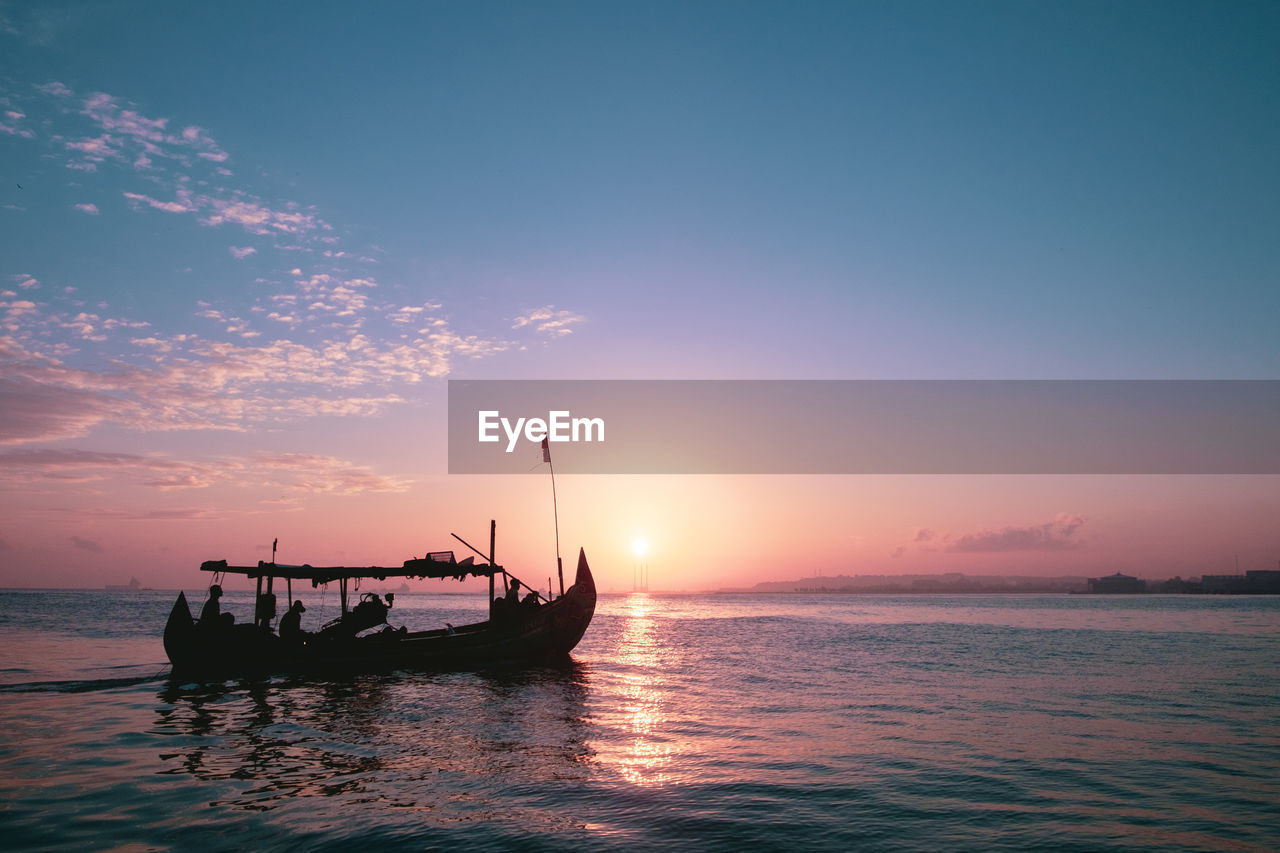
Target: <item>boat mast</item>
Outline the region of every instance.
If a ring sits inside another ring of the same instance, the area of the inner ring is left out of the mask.
[[[560,591],[560,596],[564,595],[563,573],[562,562],[560,551],[558,529],[558,505],[556,494],[554,475],[554,467],[552,463],[548,437],[543,437],[541,444],[544,461],[549,465],[553,492],[553,511],[555,523],[555,536],[557,563]]]

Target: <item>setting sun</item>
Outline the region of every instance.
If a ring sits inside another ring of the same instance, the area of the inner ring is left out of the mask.
[[[643,558],[649,549],[649,543],[644,538],[638,538],[633,541],[632,548],[633,552],[637,558]]]

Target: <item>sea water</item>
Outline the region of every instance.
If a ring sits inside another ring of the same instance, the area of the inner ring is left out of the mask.
[[[402,671],[336,679],[283,676],[260,681],[188,682],[169,678],[160,639],[174,592],[3,591],[0,602],[0,844],[7,849],[177,849],[584,850],[954,850],[1280,850],[1280,598],[1172,596],[601,596],[594,622],[569,662],[554,666],[444,673]],[[402,593],[390,621],[417,629],[482,618],[484,598]],[[334,600],[307,599],[306,628],[334,615]],[[249,596],[230,592],[225,609],[247,615]]]

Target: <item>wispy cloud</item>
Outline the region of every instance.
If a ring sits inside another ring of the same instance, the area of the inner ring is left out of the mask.
[[[141,407],[135,402],[118,399],[100,392],[50,384],[21,376],[0,377],[0,445],[59,440],[83,436],[93,427],[105,421],[127,422],[141,417]]]
[[[304,212],[295,203],[287,203],[283,209],[272,209],[247,194],[236,192],[232,198],[216,198],[209,196],[200,196],[196,199],[199,209],[210,211],[199,222],[204,225],[215,226],[229,223],[239,225],[250,233],[261,235],[284,233],[297,235],[329,227],[313,213]]]
[[[0,451],[0,471],[12,482],[43,486],[56,490],[77,484],[113,480],[162,491],[202,489],[217,485],[241,489],[266,488],[300,494],[352,495],[367,493],[395,493],[407,491],[413,481],[401,477],[377,473],[370,467],[332,456],[289,453],[267,453],[190,461],[165,456],[101,452],[69,448]]]
[[[556,310],[553,305],[547,305],[528,312],[515,318],[511,328],[520,329],[529,326],[533,327],[536,331],[554,337],[561,337],[572,333],[572,326],[585,321],[585,317],[572,311],[564,310]]]
[[[896,558],[902,556],[912,547],[919,550],[963,553],[1061,552],[1085,547],[1086,543],[1080,532],[1089,519],[1079,514],[1060,513],[1051,521],[1039,524],[987,528],[963,533],[937,532],[928,528],[918,528],[909,543],[900,545],[891,551],[890,556]]]
[[[201,303],[186,321],[172,319],[155,329],[145,320],[116,316],[105,301],[92,302],[54,277],[53,293],[46,300],[36,275],[13,274],[13,288],[0,294],[0,444],[18,445],[80,437],[107,423],[145,431],[211,429],[243,432],[313,416],[373,416],[405,402],[408,386],[448,375],[460,359],[479,359],[519,346],[516,341],[459,330],[438,300],[405,301],[380,294],[402,290],[401,281],[386,287],[366,272],[381,248],[345,248],[335,230],[314,208],[290,200],[270,199],[229,181],[231,157],[205,128],[189,122],[152,115],[137,105],[107,93],[78,94],[62,82],[51,81],[25,91],[37,109],[5,101],[6,121],[36,128],[36,143],[74,169],[102,172],[75,176],[68,184],[113,186],[139,218],[155,212],[183,217],[194,227],[227,228],[274,240],[227,246],[233,259],[255,258],[252,302]],[[511,328],[551,338],[566,336],[584,317],[548,304],[515,317]],[[191,472],[175,472],[154,479],[170,488],[192,487],[200,480]],[[79,212],[100,216],[98,205],[86,202],[73,205]]]
[[[68,150],[82,152],[94,163],[109,158],[130,162],[134,168],[147,169],[153,165],[155,158],[171,159],[182,165],[190,165],[192,156],[217,163],[225,162],[229,157],[201,127],[189,126],[177,132],[171,131],[169,118],[149,118],[116,97],[100,92],[91,94],[84,99],[81,114],[87,117],[100,132],[96,137],[69,140],[64,144]],[[39,90],[60,99],[69,98],[74,94],[61,83],[53,83]]]
[[[35,131],[25,126],[26,114],[16,110],[6,110],[3,114],[3,118],[0,122],[0,133],[30,139],[35,139]]]
[[[73,535],[67,538],[76,548],[94,553],[99,553],[103,551],[102,546],[96,541],[78,536]]]
[[[60,82],[53,81],[48,83],[35,85],[34,88],[44,94],[59,98],[66,98],[70,97],[74,94],[72,90]]]
[[[139,204],[144,204],[158,210],[173,213],[195,212],[196,208],[192,202],[190,192],[179,189],[174,201],[162,201],[144,194],[126,192],[122,195],[132,203]]]
[[[100,423],[115,423],[141,430],[212,429],[237,431],[319,415],[370,416],[405,401],[393,386],[448,375],[455,357],[480,357],[507,348],[508,343],[457,334],[443,324],[405,344],[385,344],[362,336],[312,345],[284,340],[253,346],[194,337],[129,336],[129,342],[167,360],[152,366],[117,364],[113,371],[69,367],[58,359],[30,350],[12,336],[0,337],[0,363],[7,372],[0,385],[0,444],[17,444],[79,437]],[[80,314],[65,323],[92,342],[121,329],[124,323],[100,324],[97,315]],[[20,325],[23,313],[38,313],[34,303],[22,300],[7,303],[13,325]]]
[[[1080,548],[1084,543],[1077,533],[1087,520],[1084,516],[1065,514],[1057,515],[1053,522],[1022,527],[1006,527],[962,535],[947,545],[946,550],[955,552],[976,553],[990,553],[1020,551],[1060,551]]]
[[[281,454],[264,454],[254,457],[252,461],[255,468],[286,472],[293,479],[292,488],[308,493],[350,495],[373,492],[403,492],[409,488],[411,481],[397,477],[377,474],[367,467],[356,465],[341,459],[330,456],[285,453]]]

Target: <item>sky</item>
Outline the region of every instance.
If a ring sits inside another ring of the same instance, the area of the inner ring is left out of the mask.
[[[1280,60],[1280,9],[1271,3],[321,3],[0,3],[0,586],[98,586],[136,578],[154,588],[201,587],[200,561],[255,562],[279,537],[281,561],[386,565],[483,535],[496,517],[499,561],[533,580],[555,571],[550,480],[531,458],[532,476],[447,475],[447,379],[1280,379]],[[1280,555],[1280,481],[1266,476],[565,476],[557,480],[563,551],[585,547],[602,589],[629,589],[642,539],[652,588],[710,589],[820,574],[930,573],[1183,576],[1276,566]]]

